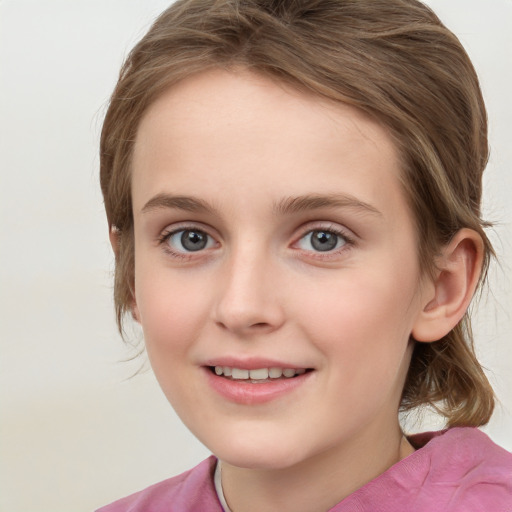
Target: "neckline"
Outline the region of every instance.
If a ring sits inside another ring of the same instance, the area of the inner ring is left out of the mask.
[[[221,461],[217,458],[214,475],[214,485],[218,500],[219,500],[224,512],[232,512],[227,504],[223,490],[222,485],[222,478],[221,476],[222,472],[221,465]]]
[[[433,440],[442,436],[448,432],[459,429],[455,427],[451,429],[445,429],[438,431],[431,431],[409,435],[405,436],[415,451],[397,462],[385,471],[358,489],[341,501],[355,498],[363,491],[374,485],[378,482],[403,465],[409,464],[425,453],[424,448]],[[222,471],[220,459],[216,458],[216,462],[214,474],[214,486],[217,497],[223,509],[223,512],[232,512],[227,503],[222,486]]]

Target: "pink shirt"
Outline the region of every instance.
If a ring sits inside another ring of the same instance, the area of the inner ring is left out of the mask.
[[[512,454],[493,443],[484,433],[474,428],[455,428],[445,431],[420,434],[408,438],[418,450],[394,465],[381,475],[359,489],[332,508],[330,512],[512,512]],[[223,512],[214,487],[213,476],[217,459],[212,456],[191,470],[101,508],[96,512]]]

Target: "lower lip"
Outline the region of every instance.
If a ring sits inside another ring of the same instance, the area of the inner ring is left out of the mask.
[[[310,371],[292,378],[281,378],[259,383],[252,383],[246,380],[235,380],[215,375],[209,368],[203,368],[205,372],[210,386],[219,394],[230,401],[240,404],[249,405],[266,403],[292,393],[308,381],[314,372]]]

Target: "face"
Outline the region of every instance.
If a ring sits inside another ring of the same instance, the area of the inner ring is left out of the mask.
[[[168,90],[147,111],[138,131],[133,160],[132,188],[135,230],[135,316],[142,325],[150,363],[165,394],[188,428],[218,457],[238,467],[285,468],[324,454],[351,449],[356,443],[370,447],[387,432],[398,430],[397,410],[411,354],[410,334],[423,307],[414,223],[400,184],[398,156],[384,128],[348,106],[332,104],[246,72],[213,71],[195,76]]]

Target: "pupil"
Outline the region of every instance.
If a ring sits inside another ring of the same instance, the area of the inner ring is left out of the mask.
[[[321,251],[327,251],[331,250],[335,248],[337,243],[337,235],[333,233],[322,231],[315,231],[312,235],[311,241],[312,245],[316,250]]]
[[[202,249],[206,246],[207,242],[207,238],[205,234],[197,231],[189,231],[185,230],[181,237],[181,242],[184,248],[189,251],[197,251]]]

